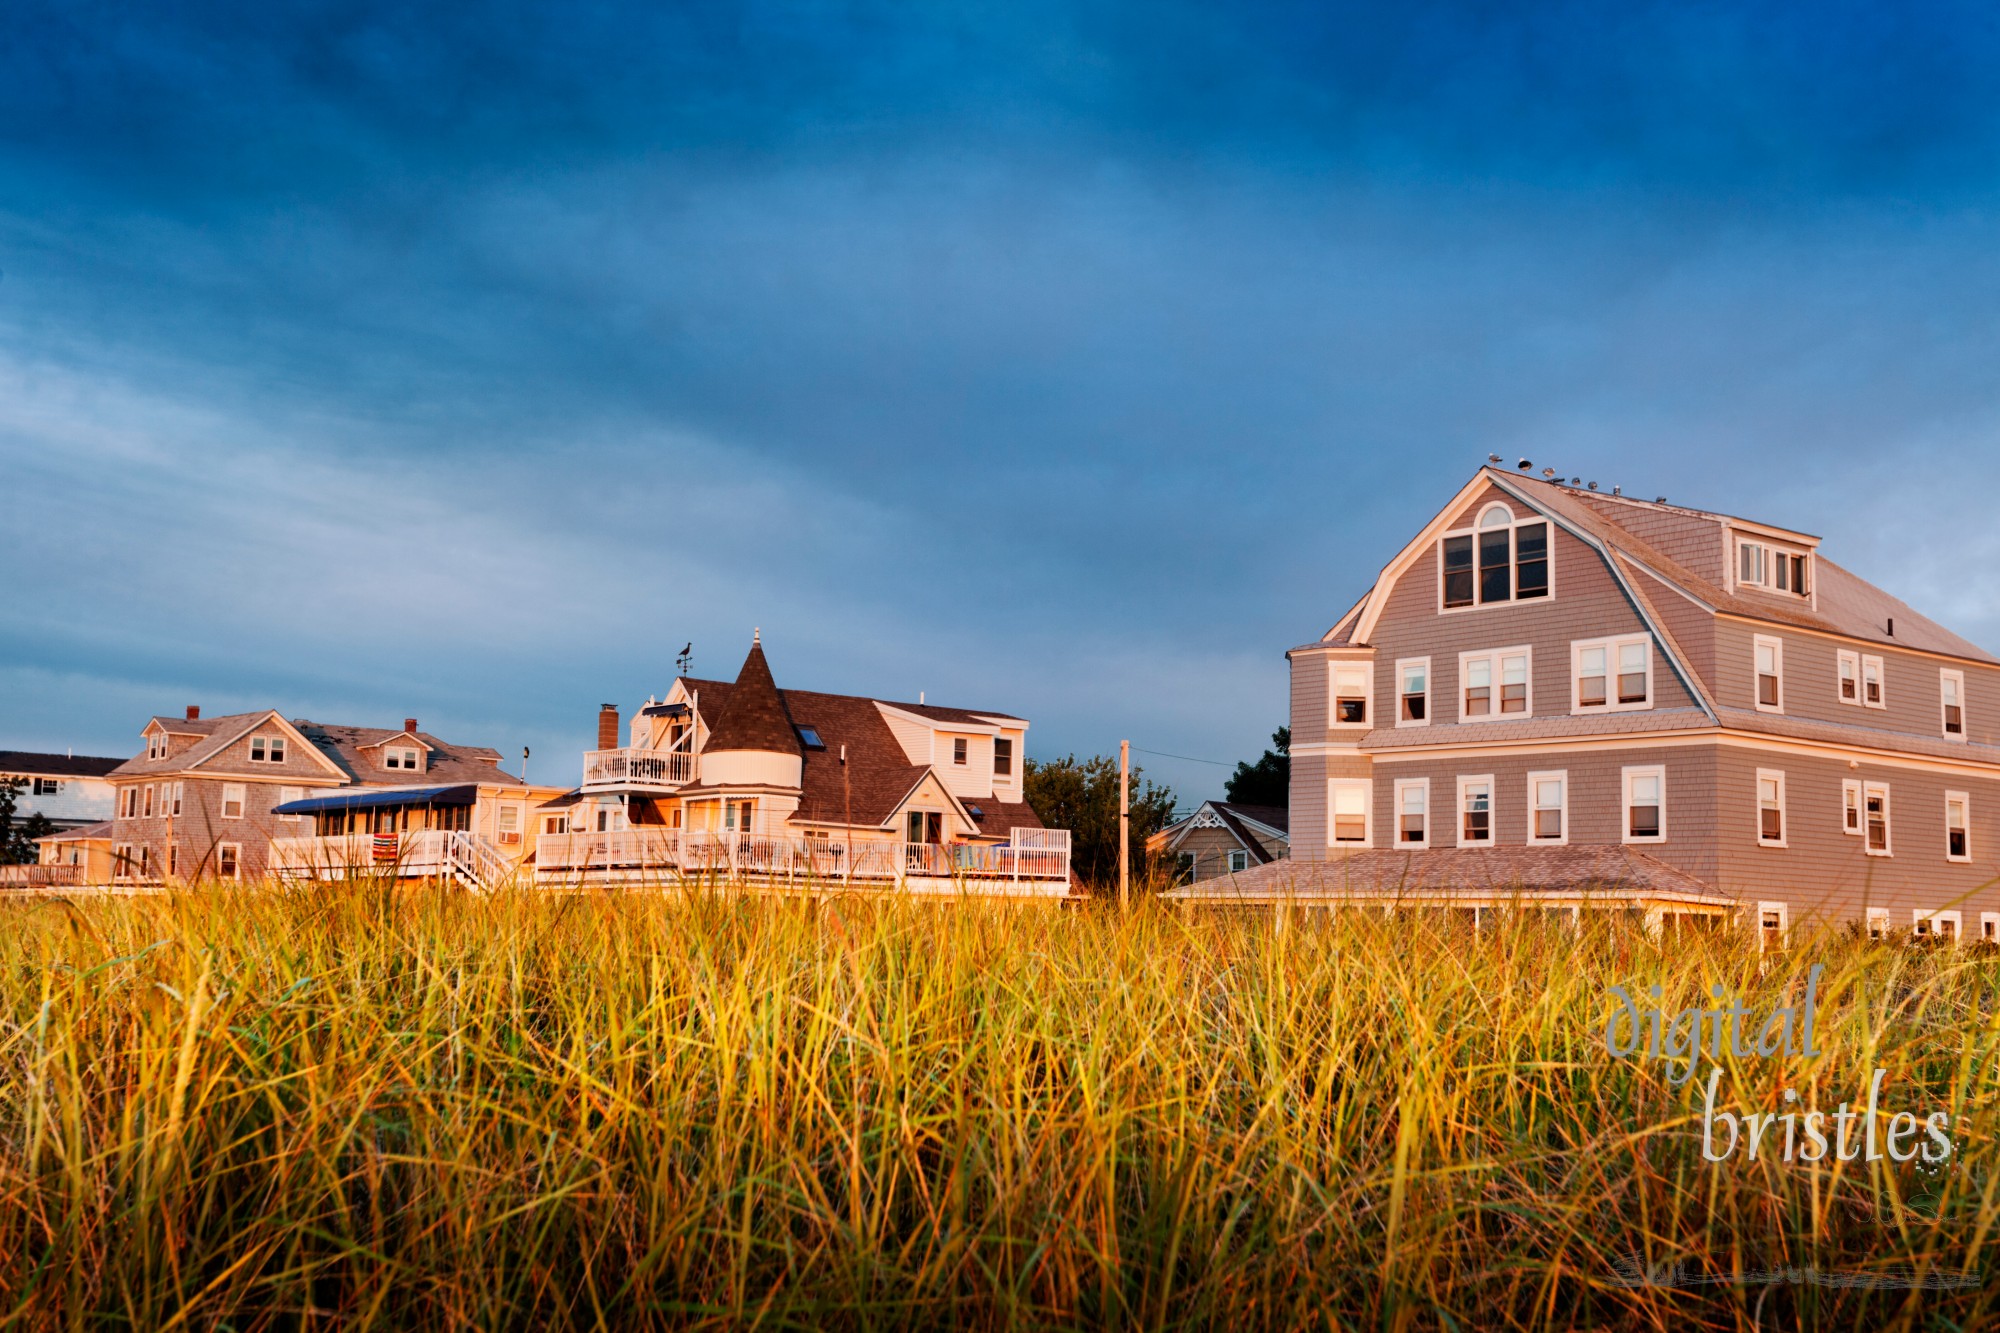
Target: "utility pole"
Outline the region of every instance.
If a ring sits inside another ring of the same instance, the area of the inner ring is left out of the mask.
[[[1130,895],[1129,866],[1129,740],[1120,740],[1120,811],[1119,834],[1119,897],[1121,910],[1129,908]]]

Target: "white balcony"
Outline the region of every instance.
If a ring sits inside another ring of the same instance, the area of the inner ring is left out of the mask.
[[[547,834],[537,839],[535,876],[538,883],[615,882],[657,884],[707,880],[748,881],[806,889],[867,886],[925,892],[969,891],[1005,894],[1059,895],[1068,891],[1070,855],[1067,830],[1017,830],[1006,844],[939,844],[870,839],[779,837],[655,828],[634,828],[620,831]]]
[[[669,791],[691,783],[696,775],[695,756],[686,750],[624,749],[585,751],[582,786],[585,791],[633,788]]]

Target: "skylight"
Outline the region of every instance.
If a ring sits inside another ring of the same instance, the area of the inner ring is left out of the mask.
[[[823,750],[827,747],[815,727],[802,725],[797,728],[798,733],[802,742],[808,749]]]

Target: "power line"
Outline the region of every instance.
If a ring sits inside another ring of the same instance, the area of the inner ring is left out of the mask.
[[[1153,751],[1134,745],[1130,747],[1135,751],[1157,757],[1163,757],[1218,766],[1231,767],[1232,765],[1225,761],[1217,761],[1182,755]]]

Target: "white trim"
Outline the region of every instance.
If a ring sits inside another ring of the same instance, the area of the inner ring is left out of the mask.
[[[1250,867],[1250,854],[1245,848],[1228,849],[1225,853],[1227,872],[1232,874],[1247,871]]]
[[[1430,778],[1395,779],[1393,785],[1393,816],[1391,845],[1398,848],[1411,849],[1426,849],[1430,847],[1435,814],[1430,797]],[[1414,790],[1421,793],[1423,808],[1423,838],[1413,841],[1403,841],[1402,820],[1404,813],[1404,792]]]
[[[1453,813],[1457,847],[1489,847],[1497,845],[1497,790],[1493,774],[1478,775],[1459,775],[1456,781],[1456,796]],[[1468,839],[1466,835],[1467,788],[1482,785],[1486,788],[1486,837],[1482,839]]]
[[[1386,605],[1388,589],[1413,567],[1426,552],[1433,552],[1437,568],[1438,600],[1442,600],[1442,557],[1440,541],[1454,515],[1484,486],[1496,484],[1488,469],[1481,468],[1383,568],[1357,608],[1359,615],[1349,642],[1368,643]],[[1321,641],[1331,637],[1346,621],[1345,616]]]
[[[1847,706],[1860,706],[1862,702],[1861,654],[1857,649],[1836,649],[1836,701]],[[1842,673],[1843,668],[1850,670],[1854,693],[1851,698],[1841,693]]]
[[[1756,840],[1759,847],[1787,848],[1790,827],[1787,802],[1786,774],[1781,770],[1760,768],[1756,770],[1754,791]],[[1767,782],[1775,785],[1775,801],[1779,824],[1779,836],[1775,839],[1768,838],[1763,831],[1764,787]]]
[[[1753,679],[1752,704],[1757,711],[1781,714],[1785,712],[1784,683],[1784,641],[1778,635],[1753,635],[1752,669]],[[1769,649],[1772,655],[1772,673],[1776,703],[1764,703],[1762,683],[1765,674],[1762,669],[1760,658],[1764,649]]]
[[[296,800],[303,800],[306,789],[302,786],[287,785],[280,787],[278,805],[284,805]],[[296,825],[308,817],[302,814],[277,815],[278,819],[289,824]]]
[[[243,819],[247,813],[247,799],[248,783],[224,783],[222,789],[219,807],[219,817],[223,819]],[[237,813],[233,815],[229,813],[232,792],[235,793],[234,802],[237,807]]]
[[[1462,723],[1520,720],[1535,717],[1533,648],[1531,644],[1459,653],[1456,697],[1458,721]],[[1509,657],[1523,658],[1524,712],[1502,712],[1503,662]],[[1489,711],[1484,714],[1467,713],[1467,679],[1469,664],[1482,661],[1488,664]]]
[[[1430,656],[1398,659],[1395,664],[1394,690],[1395,726],[1401,728],[1429,726],[1434,715],[1433,702],[1434,695]],[[1405,671],[1412,667],[1421,668],[1424,684],[1422,693],[1424,717],[1415,721],[1404,717],[1404,702],[1409,693],[1405,689]]]
[[[1372,728],[1374,715],[1372,696],[1375,667],[1372,659],[1330,658],[1327,684],[1328,692],[1328,730],[1367,730]],[[1343,670],[1350,674],[1359,673],[1361,684],[1362,721],[1343,721],[1339,718],[1341,697],[1355,697],[1351,694],[1343,696],[1340,685]]]
[[[1775,913],[1778,918],[1777,927],[1780,937],[1780,950],[1789,943],[1789,902],[1770,900],[1760,900],[1757,905],[1758,918],[1756,924],[1758,952],[1766,952],[1764,919],[1767,914]]]
[[[1979,941],[2000,943],[2000,912],[1983,911],[1979,913],[1980,934]]]
[[[1928,913],[1921,908],[1914,908],[1913,913],[1913,935],[1926,934],[1935,937],[1944,934],[1937,927],[1944,923],[1951,923],[1950,937],[1954,945],[1962,944],[1964,939],[1962,912],[1958,909],[1943,909]],[[1915,928],[1920,924],[1929,926],[1930,930],[1920,932]]]
[[[1886,666],[1884,656],[1863,654],[1861,658],[1862,668],[1862,702],[1865,707],[1887,710]],[[1874,700],[1867,699],[1869,672],[1872,667],[1879,697]]]
[[[1966,701],[1966,686],[1964,672],[1960,669],[1940,668],[1940,684],[1939,688],[1941,733],[1947,740],[1962,743],[1966,740],[1968,731]],[[1946,695],[1947,684],[1956,686],[1957,706],[1959,714],[1957,732],[1951,731],[1947,709],[1951,706]]]
[[[1327,845],[1332,848],[1361,849],[1372,848],[1372,799],[1373,783],[1371,779],[1331,778],[1327,780]],[[1337,839],[1338,799],[1341,794],[1359,792],[1363,835],[1359,841]]]
[[[1653,639],[1649,632],[1594,639],[1571,641],[1571,696],[1570,711],[1572,715],[1593,715],[1612,712],[1651,710],[1656,704]],[[1645,647],[1646,694],[1642,701],[1633,703],[1620,702],[1618,686],[1620,649],[1636,643]],[[1601,648],[1605,654],[1605,704],[1585,705],[1581,699],[1581,658],[1584,651]]]
[[[1641,766],[1624,766],[1621,770],[1620,843],[1646,845],[1664,843],[1667,837],[1666,765],[1645,765]],[[1636,835],[1632,832],[1633,786],[1635,779],[1641,779],[1652,776],[1658,780],[1658,832],[1653,835]]]
[[[1889,784],[1863,781],[1863,827],[1864,851],[1870,856],[1893,857],[1893,809]],[[1868,827],[1868,802],[1879,794],[1881,800],[1884,832],[1883,847],[1878,849],[1873,846]]]
[[[1889,935],[1891,918],[1889,909],[1885,907],[1868,907],[1865,913],[1866,936],[1872,941],[1886,941]],[[1993,914],[1996,918],[2000,920],[2000,914]]]
[[[216,847],[216,877],[241,881],[243,869],[242,845],[236,842],[217,842]],[[225,874],[223,867],[225,853],[230,854],[234,864],[232,870]]]
[[[286,762],[290,748],[288,740],[283,735],[253,734],[247,739],[247,762],[257,763],[282,764]]]
[[[1973,860],[1970,839],[1970,798],[1968,792],[1947,790],[1944,794],[1946,821],[1946,861],[1953,863],[1967,864]],[[1963,814],[1966,851],[1956,856],[1950,852],[1951,813],[1953,804],[1959,805]]]
[[[1533,771],[1526,774],[1526,844],[1533,846],[1568,846],[1570,833],[1569,798],[1570,790],[1565,769]],[[1538,802],[1537,784],[1545,781],[1555,781],[1560,787],[1560,802],[1556,809],[1558,813],[1559,833],[1557,837],[1548,838],[1537,836],[1535,819],[1542,808]]]
[[[1865,820],[1863,810],[1862,782],[1857,779],[1842,779],[1842,804],[1841,819],[1843,835],[1862,837],[1865,832]],[[1851,827],[1848,818],[1850,812],[1853,818]]]

